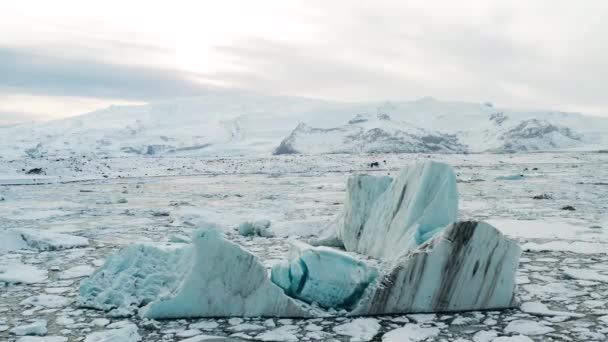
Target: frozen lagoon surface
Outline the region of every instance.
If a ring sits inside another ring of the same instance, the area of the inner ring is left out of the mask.
[[[441,314],[382,316],[365,318],[269,319],[189,319],[150,321],[78,307],[75,301],[79,283],[87,274],[82,266],[97,267],[116,250],[131,243],[144,243],[170,250],[179,245],[177,237],[190,235],[196,225],[216,225],[224,228],[229,239],[257,255],[268,269],[288,254],[290,237],[308,238],[314,236],[342,210],[347,177],[353,174],[394,175],[402,167],[428,156],[415,154],[358,156],[336,155],[308,157],[294,156],[263,158],[134,158],[35,160],[0,161],[0,177],[5,185],[0,187],[0,230],[29,229],[78,236],[88,239],[89,245],[42,250],[15,239],[0,251],[0,271],[39,270],[42,275],[29,277],[30,284],[4,284],[0,289],[0,340],[23,341],[101,340],[105,336],[126,341],[201,341],[227,337],[238,340],[300,341],[335,340],[339,341],[392,340],[499,341],[506,340],[560,341],[564,340],[601,341],[608,337],[608,171],[608,153],[544,153],[508,155],[433,155],[432,159],[446,162],[454,167],[458,180],[460,219],[486,220],[524,247],[518,275],[520,310],[513,310]],[[234,229],[243,222],[270,219],[273,238],[240,236]],[[46,335],[40,338],[16,336],[11,329],[46,320]],[[49,184],[25,185],[20,169],[43,167]],[[369,169],[368,164],[380,161],[380,168]],[[532,199],[543,194],[551,195],[549,199]],[[569,204],[577,210],[560,210]]]

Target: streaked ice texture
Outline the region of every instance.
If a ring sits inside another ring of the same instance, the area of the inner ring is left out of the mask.
[[[83,280],[80,286],[79,300],[82,305],[103,310],[126,309],[133,313],[139,307],[144,306],[140,311],[141,316],[153,318],[204,317],[233,316],[277,316],[308,317],[313,316],[312,309],[305,304],[288,297],[284,291],[270,281],[266,269],[256,257],[239,246],[223,238],[219,232],[212,230],[199,230],[194,234],[192,244],[185,248],[167,251],[152,246],[136,245],[128,247],[110,257],[90,278]]]
[[[131,246],[114,255],[88,279],[80,284],[80,301],[83,305],[105,310],[119,309],[134,312],[138,307],[140,315],[150,318],[253,316],[314,317],[332,314],[360,315],[495,309],[515,306],[516,272],[521,251],[517,243],[506,238],[496,229],[485,222],[457,221],[458,199],[455,174],[449,165],[428,161],[405,168],[394,180],[388,177],[356,176],[348,181],[345,209],[317,244],[342,245],[347,251],[378,259],[378,268],[347,253],[327,247],[314,247],[295,242],[289,259],[274,265],[270,276],[260,260],[240,246],[227,240],[216,230],[199,230],[194,234],[191,244],[181,249],[167,251],[148,246]]]
[[[374,281],[379,273],[375,268],[364,263],[347,254],[328,247],[313,247],[299,243],[292,251],[290,258],[274,265],[272,269],[271,280],[285,291],[287,295],[310,303],[314,302],[325,308],[352,308],[357,302],[369,284]]]
[[[484,222],[465,221],[451,224],[440,234],[418,248],[394,261],[379,278],[376,286],[370,286],[363,296],[359,305],[351,314],[357,315],[422,312],[441,312],[507,308],[516,306],[516,275],[521,249],[516,242],[505,238],[497,229]]]
[[[415,164],[402,170],[398,176],[391,181],[389,177],[359,176],[351,177],[348,182],[343,220],[337,220],[335,226],[330,226],[324,240],[339,239],[347,250],[386,260],[394,259],[422,244],[445,227],[457,220],[458,208],[458,196],[455,174],[449,165],[432,161]],[[314,244],[325,244],[322,239]]]

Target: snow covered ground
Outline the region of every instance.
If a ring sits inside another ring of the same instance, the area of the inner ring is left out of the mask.
[[[79,158],[83,155],[105,157],[152,155],[187,156],[270,156],[273,152],[282,153],[300,152],[304,154],[386,152],[516,152],[608,149],[608,118],[548,110],[520,110],[496,107],[488,103],[451,102],[428,98],[404,102],[333,102],[304,98],[260,95],[231,91],[215,91],[201,97],[177,99],[134,106],[113,106],[79,116],[46,122],[0,126],[0,158],[38,157],[61,158]]]
[[[0,160],[0,257],[0,340],[15,341],[119,341],[203,341],[226,337],[272,341],[330,340],[345,341],[413,341],[434,340],[457,341],[516,341],[600,341],[608,338],[608,168],[607,153],[576,152],[503,155],[448,155],[402,154],[295,156],[213,158],[180,156],[84,157]],[[198,226],[221,226],[229,238],[261,257],[269,269],[288,252],[288,238],[315,236],[342,208],[347,177],[354,173],[387,175],[416,160],[429,158],[450,163],[456,170],[460,195],[460,219],[487,220],[524,247],[518,278],[521,310],[329,319],[207,319],[152,321],[131,317],[108,316],[102,312],[78,307],[75,301],[79,282],[116,250],[135,241],[172,249]],[[272,237],[242,236],[235,230],[242,222],[269,220]],[[29,339],[18,334],[41,334],[46,339]],[[31,168],[41,168],[43,174],[24,175]],[[371,162],[379,162],[379,167],[370,168]]]

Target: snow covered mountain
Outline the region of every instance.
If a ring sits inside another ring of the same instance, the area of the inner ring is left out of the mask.
[[[344,103],[292,97],[269,96],[229,91],[216,91],[202,97],[181,99],[134,106],[115,106],[79,116],[47,122],[15,125],[0,127],[0,157],[9,158],[52,156],[62,157],[85,154],[105,156],[154,155],[160,154],[214,156],[249,155],[269,155],[275,152],[327,153],[402,152],[506,152],[560,150],[594,150],[608,148],[608,119],[554,111],[529,111],[500,109],[488,104],[441,101],[429,98],[406,102],[390,102]],[[357,120],[351,120],[355,115],[362,114]]]
[[[392,121],[387,114],[380,114],[376,118],[366,115],[359,114],[345,125],[334,128],[313,128],[303,123],[299,124],[291,134],[281,142],[274,152],[276,154],[290,154],[294,153],[311,154],[340,153],[459,153],[466,152],[466,147],[460,143],[454,135],[444,134],[419,128],[403,122]]]

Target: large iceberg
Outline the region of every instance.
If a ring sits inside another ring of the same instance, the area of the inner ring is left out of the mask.
[[[313,241],[316,247],[299,242],[294,242],[290,257],[274,265],[270,275],[258,258],[213,230],[198,230],[189,246],[181,249],[165,250],[148,246],[131,246],[114,255],[88,279],[81,282],[80,301],[83,305],[104,310],[120,309],[133,312],[138,308],[140,315],[150,318],[249,316],[315,317],[331,315],[364,315],[508,308],[516,305],[516,273],[521,250],[517,243],[506,238],[492,226],[483,222],[457,221],[458,197],[454,172],[448,165],[427,161],[404,169],[396,178],[361,175],[349,178],[344,210],[329,227],[322,237]],[[340,246],[346,251],[319,245]]]
[[[84,306],[103,310],[124,309],[132,312],[141,305],[140,314],[144,317],[159,319],[165,318],[236,316],[269,316],[308,317],[324,315],[304,303],[291,298],[285,294],[283,290],[270,281],[267,271],[256,257],[239,246],[223,238],[219,232],[214,230],[199,230],[194,235],[192,244],[186,248],[168,251],[152,246],[131,246],[110,257],[107,262],[89,278],[81,282],[79,293],[79,301]]]
[[[335,245],[337,240],[341,241],[345,249],[385,260],[393,259],[419,246],[447,226],[457,220],[458,208],[458,196],[455,174],[449,165],[435,162],[425,162],[403,169],[395,180],[385,176],[377,177],[365,175],[351,177],[347,184],[347,193],[343,218],[331,225],[322,240],[312,241],[316,244],[325,244],[324,241],[332,241],[331,245]]]

